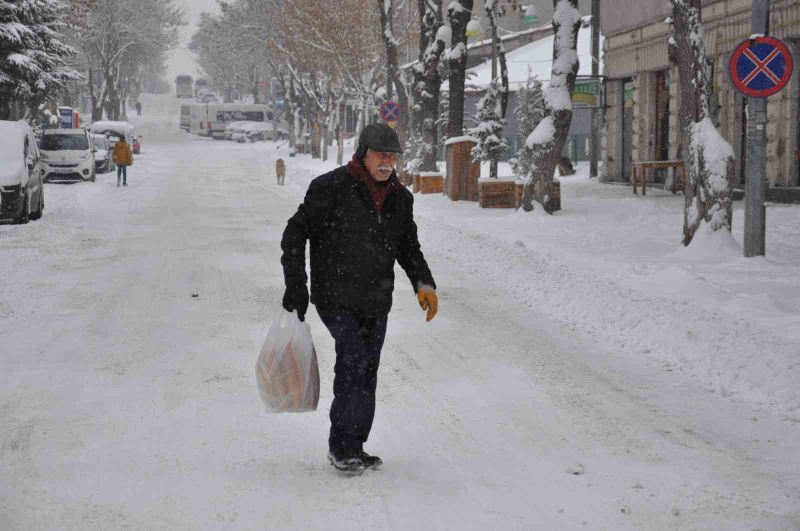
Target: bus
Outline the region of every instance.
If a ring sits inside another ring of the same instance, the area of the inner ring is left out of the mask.
[[[180,75],[176,77],[176,98],[193,98],[193,80],[191,76],[187,75]]]
[[[270,106],[263,104],[229,104],[210,103],[192,105],[189,110],[190,118],[190,132],[198,135],[212,137],[216,139],[223,139],[225,128],[228,123],[236,121],[271,122],[273,118]]]

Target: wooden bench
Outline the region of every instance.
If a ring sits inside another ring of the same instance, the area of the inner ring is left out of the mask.
[[[686,174],[685,165],[683,160],[664,160],[662,161],[636,161],[632,162],[631,180],[634,194],[638,194],[637,189],[637,181],[641,179],[642,189],[642,195],[646,195],[647,175],[647,169],[673,168],[672,194],[676,193],[678,188],[677,181],[677,169],[681,171],[680,189],[684,191],[686,182]]]

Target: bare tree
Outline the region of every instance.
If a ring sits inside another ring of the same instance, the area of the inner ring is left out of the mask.
[[[577,0],[554,0],[555,13],[553,17],[554,41],[551,78],[544,92],[545,108],[544,117],[527,139],[523,149],[531,150],[531,168],[525,180],[522,208],[526,211],[532,211],[534,199],[541,204],[546,212],[552,213],[552,191],[553,175],[566,141],[572,117],[572,108],[571,99],[579,66],[576,44],[582,18],[577,8]]]
[[[730,146],[717,131],[709,117],[708,107],[709,83],[704,44],[701,5],[700,0],[671,0],[673,11],[671,22],[672,36],[669,41],[670,59],[678,65],[680,80],[680,119],[688,149],[684,151],[688,169],[685,196],[683,244],[688,246],[702,223],[706,222],[713,231],[724,229],[731,231],[733,171],[734,155]]]
[[[386,52],[386,69],[387,73],[386,86],[387,99],[392,99],[393,87],[397,93],[397,98],[400,109],[398,131],[400,138],[404,143],[408,135],[408,96],[406,88],[400,76],[398,61],[398,41],[395,36],[393,28],[394,0],[376,0],[381,16],[380,16],[382,35]]]

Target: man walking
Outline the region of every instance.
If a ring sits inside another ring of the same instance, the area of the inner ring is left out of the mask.
[[[116,144],[112,153],[112,160],[117,166],[117,186],[120,187],[120,178],[122,178],[122,185],[127,187],[127,167],[133,164],[133,158],[130,146],[122,135]]]
[[[289,221],[282,237],[282,261],[286,285],[282,306],[288,311],[296,310],[303,321],[309,302],[309,292],[306,286],[305,253],[306,241],[310,239],[311,285],[310,299],[335,341],[336,354],[333,402],[330,409],[329,461],[339,470],[355,473],[382,465],[381,458],[366,453],[362,447],[369,437],[375,411],[377,373],[392,300],[395,260],[405,270],[429,322],[437,314],[438,306],[434,280],[421,250],[413,215],[413,195],[397,181],[394,169],[401,146],[395,131],[384,123],[366,126],[360,135],[358,149],[349,163],[313,180],[296,214]]]

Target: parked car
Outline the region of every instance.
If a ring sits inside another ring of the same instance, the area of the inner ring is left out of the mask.
[[[35,220],[41,218],[44,208],[43,168],[40,154],[33,131],[25,121],[0,121],[0,218],[11,219],[16,223],[27,223],[29,219]]]
[[[223,135],[224,140],[232,140],[232,136],[235,130],[248,122],[244,121],[234,121],[227,124],[224,130]]]
[[[99,121],[94,123],[93,123],[90,129],[93,134],[104,134],[109,137],[110,145],[112,149],[116,144],[117,140],[120,136],[124,136],[127,142],[133,147],[133,139],[137,136],[135,127],[126,121]]]
[[[97,173],[105,173],[115,170],[115,165],[112,156],[113,149],[107,135],[94,134],[92,137],[94,146],[96,150],[95,155],[95,168]]]
[[[215,103],[220,102],[218,98],[215,94],[208,92],[201,95],[197,98],[197,101],[201,103]]]
[[[271,140],[273,135],[273,125],[269,122],[247,122],[237,129],[235,133],[232,135],[232,139],[240,143],[249,143],[267,140]]]
[[[52,129],[44,131],[40,146],[41,157],[44,163],[45,177],[45,182],[95,181],[96,176],[95,161],[95,149],[92,144],[90,134],[83,128],[76,129]]]

